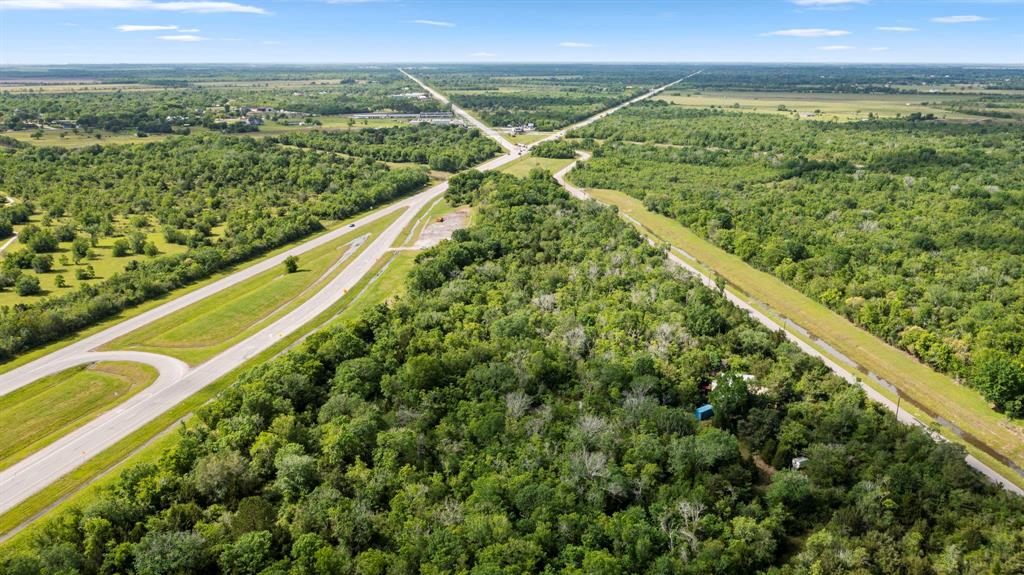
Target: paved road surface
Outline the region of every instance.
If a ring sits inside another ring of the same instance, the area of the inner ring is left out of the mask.
[[[941,434],[932,433],[926,425],[905,410],[897,411],[897,405],[874,388],[866,384],[849,369],[827,355],[823,354],[792,332],[789,326],[784,326],[730,291],[726,291],[725,296],[731,303],[744,310],[756,320],[772,331],[782,331],[788,339],[809,355],[819,358],[836,374],[848,382],[861,387],[869,398],[895,413],[901,423],[922,427],[936,441],[947,441]],[[973,456],[968,454],[965,459],[969,465],[1003,488],[1018,495],[1024,495],[1024,490],[1008,480],[1002,475]],[[706,286],[718,292],[718,287],[714,280],[689,264],[676,253],[687,254],[675,246],[671,246],[667,256],[670,261],[695,276]],[[576,166],[576,161],[554,174],[554,178],[573,196],[583,200],[593,200],[584,190],[567,182],[565,176]],[[620,212],[621,216],[642,230],[641,223],[629,216]],[[581,159],[585,161],[590,157],[590,153],[582,152]],[[654,245],[653,239],[648,238],[649,242]]]
[[[0,253],[6,250],[17,238],[17,233],[13,233],[11,238],[5,241],[0,247]],[[14,199],[9,196],[0,196],[0,200],[3,200],[0,205],[10,204],[14,204]]]
[[[360,227],[399,210],[406,210],[340,273],[315,295],[275,322],[183,375],[180,365],[166,362],[154,353],[149,357],[133,356],[161,370],[159,379],[145,391],[0,473],[0,513],[7,511],[97,454],[318,316],[352,288],[394,244],[401,232],[428,203],[441,196],[448,188],[446,181],[420,193],[357,220],[354,227]],[[280,264],[287,256],[300,254],[331,241],[351,231],[348,226],[330,232],[72,344],[0,376],[0,396],[9,393],[42,377],[68,367],[112,357],[92,350],[167,315]],[[495,169],[517,159],[524,149],[513,144],[454,104],[453,111],[511,152],[477,166],[482,171]],[[660,92],[673,82],[613,108],[577,125],[583,125]],[[405,74],[442,102],[449,102],[445,97],[403,70]],[[570,127],[554,136],[564,134]]]
[[[402,201],[356,221],[357,228],[398,210],[404,210],[401,215],[335,277],[309,299],[270,325],[197,367],[183,371],[181,362],[155,354],[141,354],[137,352],[95,352],[91,350],[161,317],[280,264],[287,255],[302,253],[352,231],[347,226],[338,229],[144,313],[0,376],[0,394],[8,393],[41,377],[76,365],[121,357],[154,365],[161,373],[157,381],[142,392],[69,434],[0,472],[0,514],[7,511],[174,406],[323,313],[359,281],[389,249],[422,208],[448,190],[446,181]],[[478,166],[482,170],[491,170],[515,160],[515,154],[505,154]]]
[[[39,378],[51,363],[65,361],[69,358],[77,357],[159,319],[273,268],[280,266],[288,255],[300,255],[386,216],[422,203],[417,194],[354,221],[354,228],[346,226],[328,232],[309,241],[246,268],[198,289],[71,344],[8,372],[0,375],[0,397]],[[431,193],[432,188],[419,194]]]
[[[418,84],[432,95],[433,98],[445,104],[449,104],[455,114],[460,116],[466,121],[493,139],[509,152],[517,155],[521,150],[514,144],[505,139],[500,133],[480,121],[460,107],[450,102],[448,98],[409,73],[403,69],[399,68],[399,71]]]
[[[6,250],[17,238],[17,233],[13,233],[11,238],[5,241],[0,247],[0,253]]]
[[[673,86],[687,79],[702,73],[703,70],[699,70],[690,74],[668,84],[661,86],[607,110],[583,120],[577,123],[562,129],[532,144],[527,147],[531,148],[543,142],[559,139],[569,132],[576,129],[584,127],[618,111],[626,107],[652,97]]]

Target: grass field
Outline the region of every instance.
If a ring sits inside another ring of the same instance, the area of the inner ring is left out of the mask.
[[[93,81],[63,82],[33,82],[29,81],[21,82],[0,82],[0,90],[12,94],[49,94],[72,93],[97,93],[123,91],[136,92],[166,90],[164,87],[139,83],[104,83]]]
[[[320,286],[342,270],[363,249],[370,244],[370,237],[359,248],[350,250],[350,242],[366,234],[377,234],[402,214],[396,212],[367,226],[356,229],[342,237],[301,255],[299,259],[299,271],[289,274],[282,267],[269,270],[147,325],[104,346],[105,350],[127,350],[159,353],[178,358],[192,365],[197,365],[245,338],[315,294]],[[341,258],[347,255],[347,259],[341,263]]]
[[[552,133],[550,132],[538,132],[529,132],[513,136],[509,135],[505,135],[506,139],[514,143],[528,145],[547,137]]]
[[[860,369],[876,374],[899,389],[904,398],[910,398],[1008,458],[1019,466],[1024,467],[1024,429],[1021,424],[993,411],[979,394],[932,370],[905,353],[889,345],[787,285],[774,276],[755,269],[739,258],[724,251],[698,236],[673,219],[648,211],[640,201],[623,193],[610,190],[588,189],[588,193],[599,201],[617,206],[621,212],[634,218],[646,227],[659,239],[685,251],[707,268],[719,274],[728,282],[740,290],[740,295],[764,304],[774,314],[790,319],[855,362]],[[974,454],[991,464],[994,459],[979,453]],[[895,399],[895,394],[881,387],[883,393]],[[1021,482],[1024,478],[1008,473],[1011,478]],[[920,416],[924,421],[931,421],[932,417]]]
[[[412,251],[394,252],[394,255],[378,273],[357,296],[338,316],[330,321],[327,325],[334,325],[347,322],[357,318],[365,311],[379,304],[389,301],[395,297],[400,296],[405,292],[405,278],[414,265],[418,252]]]
[[[529,155],[502,166],[499,171],[504,172],[519,177],[526,177],[532,169],[539,168],[554,173],[575,161],[571,159],[564,159],[542,158]]]
[[[404,287],[405,274],[413,264],[417,252],[399,252],[381,259],[352,289],[321,315],[237,368],[98,455],[82,466],[34,495],[17,507],[0,516],[0,537],[6,538],[9,533],[30,521],[37,520],[0,544],[0,557],[23,548],[36,536],[46,520],[72,507],[82,508],[94,500],[102,487],[116,480],[118,470],[138,463],[158,461],[160,456],[179,439],[172,426],[222,391],[243,372],[272,358],[293,346],[307,333],[322,326],[351,320],[371,306],[386,300]],[[157,436],[170,428],[170,433],[161,437]]]
[[[103,362],[80,366],[46,377],[0,398],[0,469],[6,468],[90,420],[97,415],[126,400],[152,383],[157,377],[157,371],[148,365],[126,362]]]
[[[61,242],[57,252],[51,254],[54,259],[54,266],[50,272],[38,274],[31,269],[22,270],[23,274],[36,275],[40,280],[42,293],[34,296],[21,296],[11,289],[0,291],[0,305],[11,305],[19,303],[32,303],[47,296],[58,295],[72,291],[84,283],[97,283],[122,270],[130,261],[152,259],[145,255],[131,255],[117,258],[112,255],[113,237],[101,237],[97,246],[92,249],[94,254],[92,258],[83,260],[78,265],[74,264],[71,251],[72,242]],[[161,232],[149,231],[146,235],[148,240],[153,242],[157,247],[160,255],[185,252],[188,247],[168,243]],[[96,277],[89,280],[80,280],[75,277],[76,270],[87,266],[92,265]],[[16,239],[3,253],[8,253],[22,248]],[[67,285],[63,288],[55,287],[57,275],[62,275]],[[40,214],[35,214],[30,219],[30,223],[39,224]],[[65,256],[69,263],[65,265],[61,265],[61,256]],[[16,233],[23,228],[24,224],[15,226]]]
[[[44,129],[41,138],[32,138],[33,131],[18,130],[0,132],[3,135],[25,143],[41,146],[59,146],[71,148],[79,148],[99,144],[142,144],[161,140],[172,136],[172,134],[155,134],[144,137],[139,137],[133,132],[117,133],[105,131],[97,131],[92,134],[88,134],[83,131],[76,133],[72,130],[56,129]],[[101,138],[96,138],[95,134],[99,134]]]
[[[836,120],[843,121],[865,119],[871,114],[881,117],[905,116],[912,113],[933,114],[938,118],[980,120],[985,118],[952,112],[925,104],[964,99],[964,96],[946,95],[894,94],[835,94],[775,92],[714,92],[661,94],[654,99],[671,102],[685,107],[704,108],[715,106],[738,111],[771,113],[815,120]]]

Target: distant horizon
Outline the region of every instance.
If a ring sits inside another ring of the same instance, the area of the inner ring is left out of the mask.
[[[626,63],[875,64],[1024,65],[1024,0],[933,0],[911,1],[869,0],[683,0],[593,1],[484,0],[473,2],[441,0],[61,0],[0,0],[0,65],[175,64],[324,64],[346,62],[373,64],[409,61],[410,54],[422,63]]]
[[[1003,69],[1017,69],[1024,70],[1024,63],[980,62],[879,62],[875,61],[853,62],[809,62],[795,61],[791,62],[759,61],[646,61],[642,60],[602,61],[502,61],[488,62],[466,61],[398,61],[389,62],[347,61],[273,62],[218,62],[158,61],[142,63],[136,62],[2,63],[0,68],[89,67],[121,66],[126,67],[167,66],[242,66],[253,67],[276,66],[286,67],[333,66],[399,67],[408,66],[451,65],[482,66],[527,65],[623,65],[632,64],[672,66],[677,65],[745,65],[768,66],[803,66],[810,67],[833,66],[839,67],[878,66],[893,67],[914,66],[981,67]]]

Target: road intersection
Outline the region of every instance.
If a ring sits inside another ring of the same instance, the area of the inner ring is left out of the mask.
[[[80,340],[0,376],[0,395],[5,395],[42,377],[78,365],[126,358],[156,367],[161,375],[146,390],[8,468],[0,472],[0,513],[4,513],[169,409],[311,321],[330,307],[367,274],[423,209],[447,191],[448,183],[442,182],[422,192],[360,218],[350,226],[336,229],[125,321]],[[177,360],[156,354],[94,350],[139,328],[281,264],[289,255],[299,255],[349,233],[352,227],[359,228],[401,210],[401,215],[335,277],[314,295],[284,316],[213,358],[191,369]],[[497,142],[508,152],[476,167],[482,171],[496,169],[519,158],[525,149],[517,146],[458,106],[452,105],[453,112]],[[626,106],[659,93],[675,82],[656,89],[552,135],[544,140],[561,137],[569,130],[597,120]],[[402,69],[405,75],[422,86],[441,102],[450,104],[448,99]]]
[[[7,394],[44,376],[78,365],[100,361],[135,361],[156,367],[160,373],[158,379],[144,391],[0,473],[0,513],[4,513],[198,391],[317,318],[360,281],[392,247],[403,231],[433,202],[447,190],[448,182],[441,182],[417,194],[358,219],[350,226],[336,229],[74,343],[0,376],[0,395]],[[135,330],[280,264],[290,255],[299,255],[349,233],[353,227],[359,228],[399,211],[403,212],[339,273],[310,298],[269,325],[211,359],[193,368],[173,358],[140,352],[94,351],[100,347]],[[701,71],[655,89],[552,134],[528,146],[515,145],[458,106],[451,103],[453,112],[494,140],[508,152],[476,167],[481,171],[494,170],[517,159],[540,143],[562,138],[570,131],[587,125],[621,109],[651,97]],[[783,329],[777,323],[742,301],[733,301],[771,329]],[[808,346],[799,344],[806,351],[823,359],[837,374],[851,381],[856,379],[837,364]],[[991,478],[1007,486],[1007,481],[983,464],[969,456],[967,462]],[[574,196],[589,199],[584,191],[565,182],[564,175],[571,169],[572,164],[555,176]],[[450,104],[447,98],[406,71],[400,70],[439,101]],[[669,258],[699,276],[705,284],[712,281],[670,251]],[[875,397],[871,398],[888,406],[884,398]]]

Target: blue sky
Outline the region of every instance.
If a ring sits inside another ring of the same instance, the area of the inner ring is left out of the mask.
[[[1024,65],[1024,2],[992,0],[971,2],[858,0],[634,1],[539,1],[207,0],[0,0],[0,64],[196,62],[332,63],[355,62],[541,62],[592,61],[707,62],[894,62],[997,63]]]

